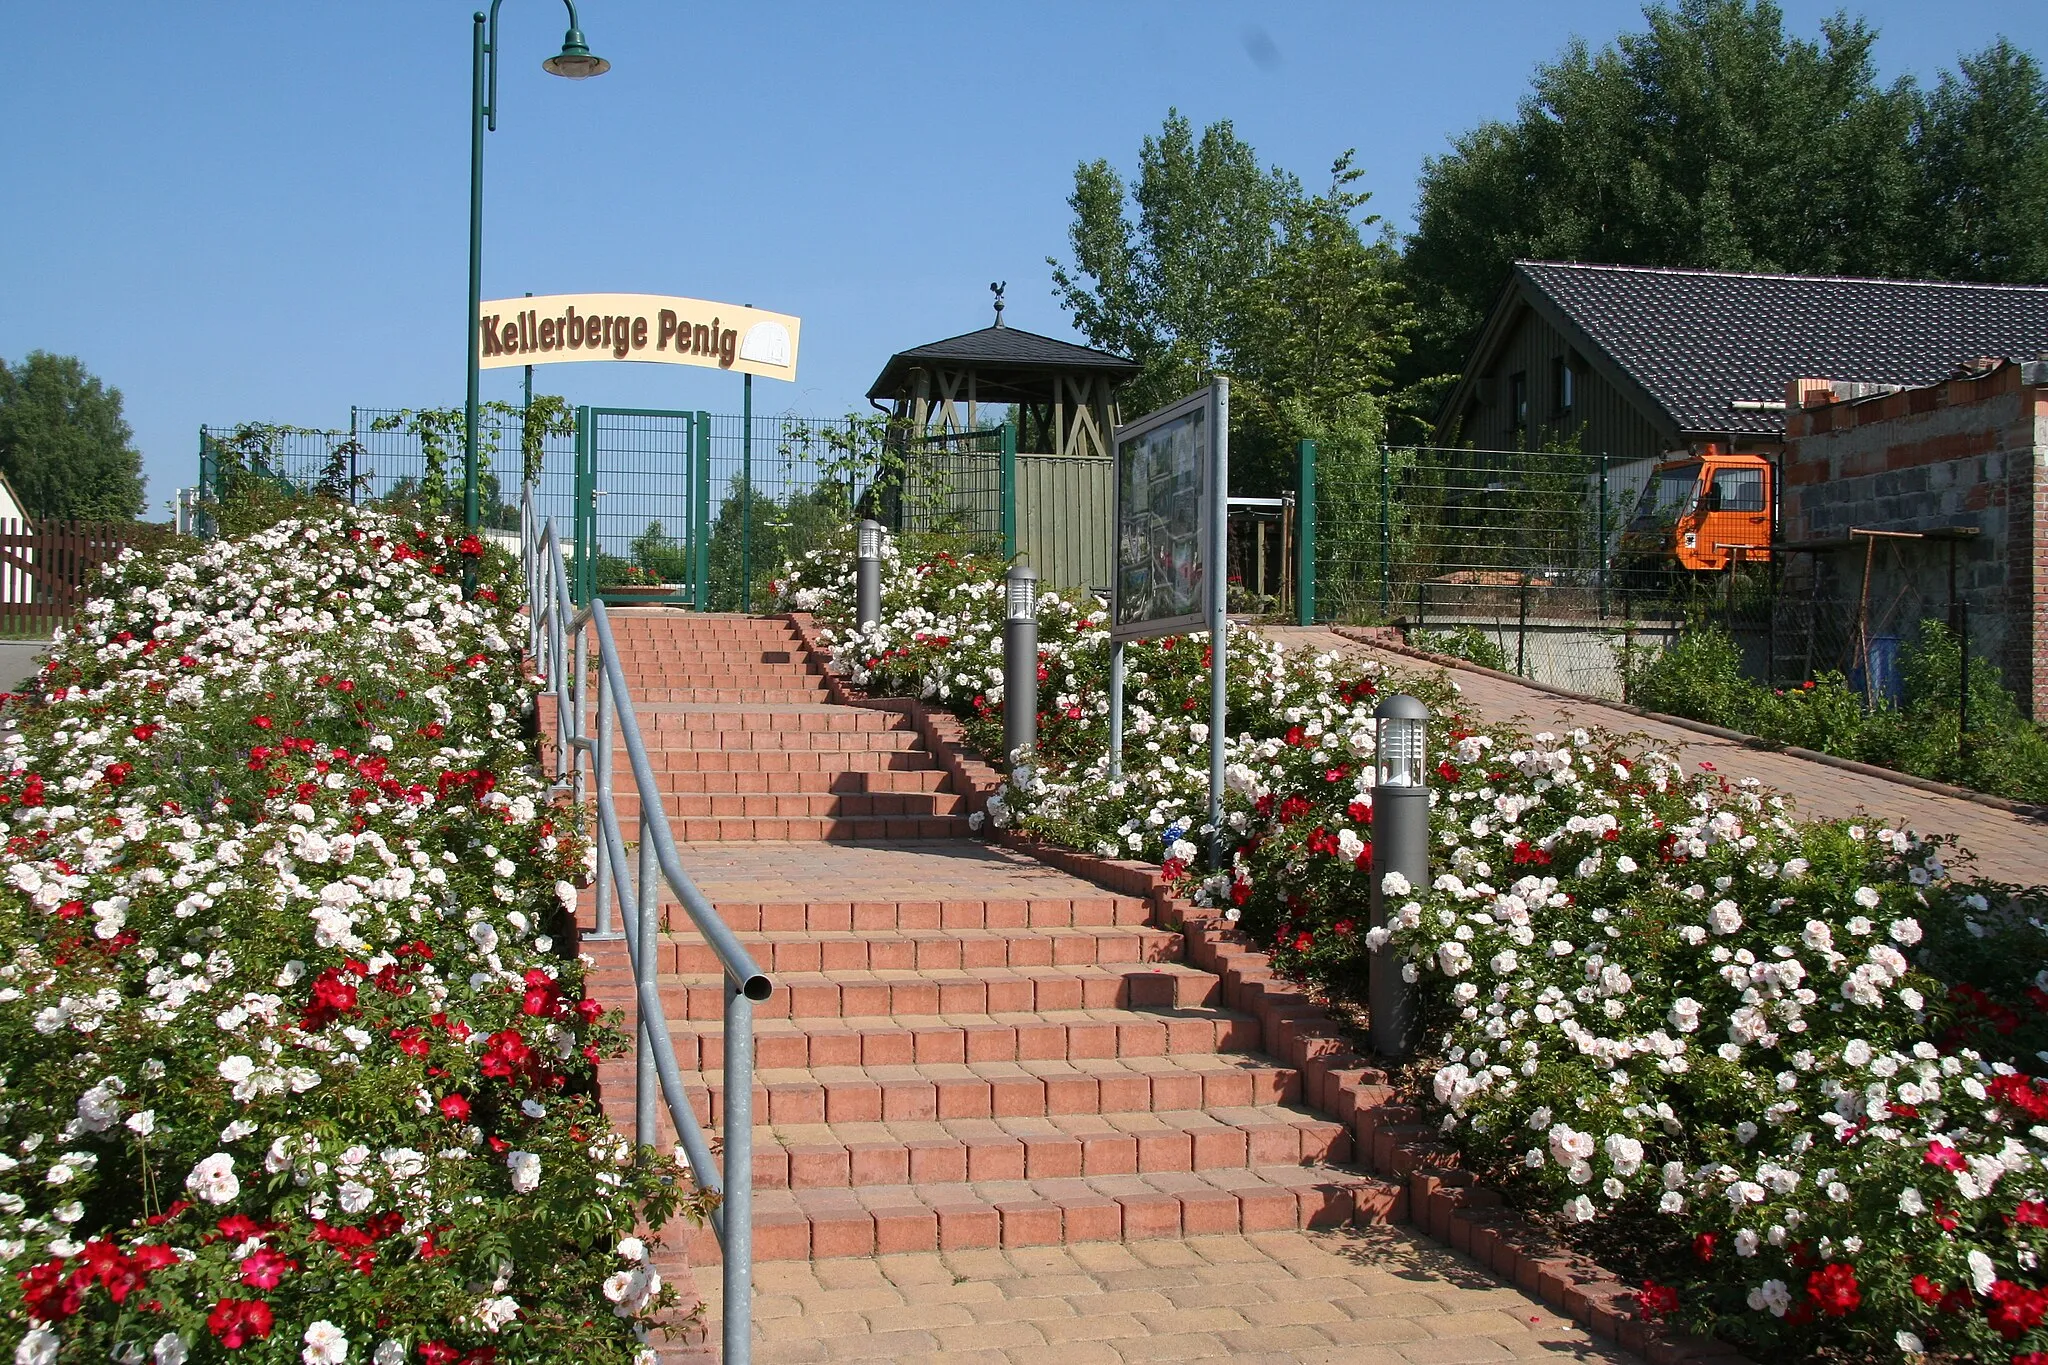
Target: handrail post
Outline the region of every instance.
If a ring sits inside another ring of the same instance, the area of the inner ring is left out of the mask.
[[[577,626],[574,630],[572,686],[574,702],[574,736],[583,737],[590,733],[589,719],[588,646],[585,630]],[[579,805],[583,804],[589,793],[582,754],[579,749],[572,768],[572,800]],[[609,715],[606,689],[599,687],[600,721]],[[609,751],[610,727],[605,725],[598,741]]]
[[[637,884],[637,932],[630,951],[636,1002],[646,997],[645,987],[655,983],[657,971],[659,869],[655,854],[645,793],[641,795]],[[635,1146],[643,1156],[657,1144],[656,1118],[659,1082],[656,1072],[653,1032],[657,1022],[636,1006],[639,1021],[636,1036]]]
[[[614,705],[608,675],[600,674],[597,687],[597,729],[594,739],[592,766],[595,771],[597,799],[600,809],[613,807],[612,785],[613,709]],[[617,937],[609,894],[612,874],[608,859],[599,856],[595,876],[596,916],[591,940],[610,940]],[[581,775],[582,750],[579,748],[576,798],[580,805],[583,798],[583,783]],[[578,631],[578,670],[581,675],[583,661],[583,633]],[[620,887],[620,895],[627,889]]]
[[[723,1325],[723,1360],[743,1363],[751,1359],[752,1227],[751,1217],[754,1054],[754,1005],[728,971],[724,979],[726,995],[724,1043],[725,1083],[723,1125],[724,1150]]]

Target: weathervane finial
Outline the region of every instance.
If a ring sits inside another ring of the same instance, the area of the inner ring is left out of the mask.
[[[994,296],[994,303],[995,315],[994,326],[999,328],[1004,327],[1003,314],[1005,305],[1004,300],[1004,293],[1007,281],[1003,282],[992,282],[989,286]]]

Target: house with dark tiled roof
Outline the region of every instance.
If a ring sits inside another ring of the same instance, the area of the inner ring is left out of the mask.
[[[1437,441],[1486,449],[1520,448],[1576,437],[1580,450],[1626,461],[1714,441],[1773,454],[1785,441],[1787,384],[1801,378],[1824,377],[1851,394],[1877,387],[1925,386],[1947,378],[1962,364],[1990,357],[2033,361],[2048,345],[2048,287],[1946,283],[1530,261],[1518,261],[1461,374],[1437,414]]]

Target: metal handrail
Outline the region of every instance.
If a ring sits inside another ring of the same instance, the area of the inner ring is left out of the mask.
[[[587,940],[624,940],[631,966],[639,1021],[635,1046],[635,1143],[641,1150],[656,1146],[658,1106],[665,1106],[697,1182],[720,1197],[710,1221],[723,1253],[723,1360],[741,1365],[751,1359],[754,1005],[770,997],[772,984],[685,870],[670,829],[603,602],[595,600],[580,612],[573,605],[554,521],[537,522],[529,485],[522,505],[522,558],[528,587],[530,655],[556,702],[555,789],[581,803],[594,787],[598,848],[595,871],[596,924]],[[687,1098],[657,986],[660,886],[666,884],[718,958],[725,986],[723,1164],[714,1157]],[[639,804],[638,868],[631,868],[613,794],[614,733],[623,735]],[[589,639],[594,635],[597,653],[595,728],[590,725]],[[624,934],[613,929],[613,899]]]

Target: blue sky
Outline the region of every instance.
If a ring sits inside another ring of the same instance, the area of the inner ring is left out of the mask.
[[[1264,158],[1315,182],[1344,149],[1356,146],[1379,212],[1406,227],[1420,162],[1480,119],[1510,115],[1532,69],[1578,33],[1597,43],[1641,22],[1633,0],[1430,4],[1058,2],[686,4],[663,0],[583,0],[589,43],[615,67],[598,81],[564,82],[539,70],[565,27],[560,0],[506,0],[499,130],[488,136],[485,297],[585,290],[673,293],[795,312],[805,320],[799,382],[757,384],[757,411],[833,415],[855,407],[890,352],[987,324],[989,280],[1007,279],[1012,324],[1068,336],[1043,258],[1064,253],[1072,166],[1101,155],[1126,168],[1171,105],[1199,123],[1227,117]],[[459,404],[465,323],[469,15],[474,5],[431,0],[160,4],[134,0],[7,0],[15,58],[0,89],[11,195],[0,213],[0,355],[14,361],[34,347],[73,354],[122,391],[151,482],[151,516],[193,474],[198,423],[249,420],[345,426],[349,407]],[[1883,74],[1930,76],[2001,33],[2037,54],[2048,49],[2048,6],[1952,2],[1870,4]],[[664,366],[587,364],[539,370],[540,384],[579,401],[738,410],[738,377]],[[1809,37],[1834,5],[1790,0],[1789,26]],[[517,370],[485,374],[485,396],[516,396]]]

